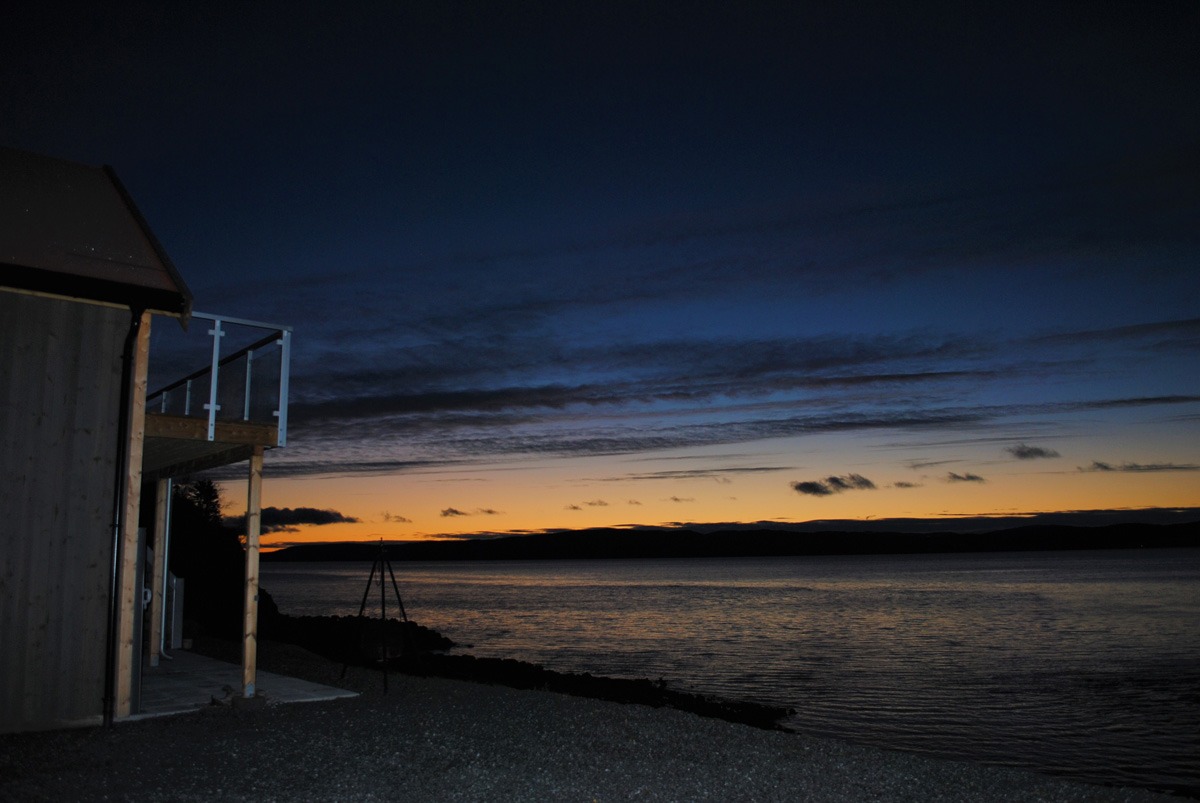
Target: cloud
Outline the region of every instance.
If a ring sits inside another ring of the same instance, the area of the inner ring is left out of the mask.
[[[1064,411],[1079,410],[1098,410],[1128,408],[1169,404],[1187,404],[1200,402],[1200,396],[1190,395],[1173,395],[1169,396],[1131,397],[1083,402],[1065,403],[1055,405]]]
[[[943,460],[911,461],[906,465],[913,470],[919,470],[953,463],[961,461],[952,459],[947,459]]]
[[[582,507],[578,505],[574,504],[569,504],[563,509],[570,511],[582,511]]]
[[[1072,332],[1036,338],[1033,342],[1057,345],[1091,344],[1096,342],[1142,340],[1156,350],[1164,350],[1168,348],[1194,350],[1200,337],[1200,318],[1195,318],[1124,326],[1105,329]]]
[[[329,509],[319,509],[306,507],[290,508],[265,507],[261,512],[261,527],[263,532],[273,533],[282,532],[296,532],[299,526],[304,525],[318,526],[339,523],[359,523],[360,519]],[[244,527],[245,519],[241,516],[226,518],[226,524],[237,527]]]
[[[905,481],[898,481],[893,483],[892,487],[899,489],[909,489],[921,487],[919,484]]]
[[[580,343],[545,330],[462,333],[449,326],[400,349],[390,345],[384,368],[375,349],[363,349],[361,365],[331,346],[326,355],[306,361],[293,387],[291,446],[268,465],[274,476],[326,473],[394,473],[490,462],[518,455],[603,455],[740,443],[813,434],[889,429],[961,432],[1018,416],[1059,416],[1085,410],[1195,403],[1200,397],[1185,395],[1007,404],[984,404],[986,385],[1004,376],[1047,377],[1068,369],[1086,375],[1095,358],[1057,355],[1050,341],[1010,364],[1013,343],[982,336],[951,333],[746,338],[688,338]],[[1189,338],[1196,328],[1190,321],[1138,327],[1137,338],[1174,334]],[[696,470],[689,476],[735,476],[739,470]],[[385,342],[389,329],[373,331],[368,342]]]
[[[627,500],[627,504],[633,506],[640,506],[643,504],[639,501],[634,499]]]
[[[1044,458],[1056,458],[1061,456],[1056,450],[1040,447],[1032,446],[1022,443],[1017,445],[1008,447],[1005,450],[1014,456],[1017,460],[1030,460]]]
[[[412,520],[398,514],[393,514],[385,510],[381,515],[381,517],[384,522],[395,523],[412,523]]]
[[[815,496],[827,496],[850,490],[872,490],[876,488],[875,483],[860,474],[851,473],[843,476],[829,476],[823,480],[794,482],[791,487],[800,494]]]
[[[610,477],[603,480],[612,482],[627,481],[660,480],[700,479],[711,479],[721,483],[728,483],[732,481],[724,475],[733,474],[759,474],[793,470],[793,467],[783,466],[753,466],[751,467],[709,468],[674,470],[665,470],[654,472],[630,474],[617,477]]]
[[[689,448],[844,432],[897,431],[927,431],[940,433],[939,443],[956,443],[949,433],[975,431],[1018,416],[1058,416],[1082,411],[1196,403],[1198,396],[1163,396],[1009,405],[918,406],[903,398],[880,400],[873,396],[832,413],[825,409],[826,398],[800,405],[814,408],[796,413],[798,402],[750,400],[714,405],[703,397],[688,397],[669,410],[651,413],[631,400],[629,408],[598,415],[556,409],[531,417],[516,416],[524,424],[515,427],[511,415],[487,413],[383,417],[370,421],[330,422],[293,435],[294,441],[268,467],[274,477],[307,474],[427,472],[507,460],[515,456],[598,456]],[[402,451],[416,459],[390,460],[378,457]],[[370,439],[360,434],[369,429]]]
[[[944,481],[951,483],[960,483],[964,482],[983,483],[987,481],[984,478],[978,475],[971,473],[960,474],[955,472],[949,472]]]
[[[608,503],[600,498],[596,500],[588,501],[583,504],[592,507],[607,507]]]
[[[853,473],[843,476],[831,476],[826,479],[827,483],[836,490],[841,491],[854,489],[867,490],[875,489],[875,484],[870,480],[858,474]]]
[[[675,503],[690,503],[696,500],[693,498],[687,498],[675,496],[671,496],[664,501],[669,501]]]
[[[468,512],[455,508],[452,507],[441,510],[440,517],[464,517],[480,515],[502,515],[502,511],[489,508],[477,508],[470,512]]]
[[[896,335],[863,337],[827,336],[797,338],[659,340],[651,342],[612,342],[568,348],[558,340],[533,337],[521,339],[505,338],[502,346],[485,337],[389,350],[390,369],[382,370],[374,363],[369,371],[347,360],[342,350],[331,351],[328,361],[309,362],[309,387],[339,387],[340,396],[298,394],[289,408],[292,425],[423,415],[442,417],[455,413],[536,415],[577,405],[623,405],[654,400],[697,403],[709,399],[758,395],[765,390],[786,391],[842,390],[883,385],[940,385],[987,380],[996,376],[994,368],[909,369],[914,364],[974,361],[995,352],[995,343],[948,336]],[[573,376],[616,375],[637,377],[623,381],[568,383],[554,380],[563,364],[578,366]],[[497,364],[511,366],[510,375],[521,380],[499,388],[489,384]]]
[[[305,459],[305,443],[295,444],[289,442],[289,448],[271,451],[267,470],[271,477],[293,477],[320,474],[388,474],[442,469],[454,465],[461,465],[462,461],[437,459],[425,460],[394,460],[375,457],[359,460],[355,454],[356,450],[353,443],[329,444],[330,448],[314,448],[307,450],[313,457]],[[213,476],[225,479],[243,479],[245,471],[241,464],[208,472]],[[308,439],[308,445],[316,447],[317,439]],[[290,440],[296,436],[290,432]]]
[[[1117,472],[1140,473],[1175,472],[1183,472],[1200,471],[1200,464],[1177,464],[1173,463],[1141,464],[1128,462],[1116,465],[1100,461],[1093,461],[1092,465],[1085,467],[1079,467],[1078,470],[1084,472]]]

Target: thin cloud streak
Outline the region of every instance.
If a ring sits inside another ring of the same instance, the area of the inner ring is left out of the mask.
[[[888,353],[886,349],[834,348],[827,344],[800,343],[652,344],[637,359],[589,360],[572,355],[554,359],[578,366],[577,373],[603,373],[630,372],[645,375],[637,381],[526,386],[393,393],[379,392],[391,382],[408,389],[421,382],[403,371],[369,373],[373,387],[369,391],[361,378],[352,382],[332,376],[321,385],[340,389],[337,399],[298,401],[291,406],[290,414],[295,426],[391,416],[518,413],[506,423],[519,423],[538,411],[651,403],[660,401],[701,403],[717,398],[759,397],[766,392],[781,393],[909,384],[913,385],[987,381],[1004,375],[994,370],[963,370],[845,373],[854,364],[874,365],[886,362],[940,359],[945,346]],[[481,373],[493,373],[495,362],[489,361],[479,367]],[[835,369],[840,373],[821,377],[817,372]],[[814,356],[814,351],[824,351],[826,356]],[[677,373],[681,365],[687,367],[686,373]],[[722,360],[715,352],[728,352]]]
[[[597,427],[592,419],[558,421],[552,416],[515,428],[506,423],[493,425],[486,416],[474,421],[470,428],[458,420],[446,428],[429,419],[421,429],[403,421],[395,432],[388,432],[392,422],[387,419],[371,422],[369,439],[362,442],[363,454],[375,454],[393,441],[414,456],[428,451],[428,459],[397,461],[356,459],[345,452],[349,442],[327,437],[305,444],[301,441],[271,461],[271,472],[284,476],[331,473],[382,473],[423,472],[457,466],[478,465],[525,456],[589,456],[635,454],[686,447],[698,447],[849,432],[892,431],[969,431],[1021,416],[1055,416],[1091,410],[1125,409],[1199,403],[1200,396],[1175,396],[1104,399],[1016,405],[984,405],[918,410],[842,411],[832,419],[818,414],[739,420],[732,410],[723,421],[687,425],[662,415],[644,414],[636,427]]]
[[[1195,320],[1167,321],[1014,340],[978,335],[915,333],[788,338],[659,340],[650,343],[618,338],[600,347],[554,336],[552,329],[500,335],[480,328],[476,317],[459,317],[451,340],[392,350],[387,368],[366,371],[340,354],[327,375],[311,374],[308,387],[337,388],[337,397],[301,390],[290,412],[296,448],[275,464],[283,477],[314,473],[420,471],[433,464],[485,464],[523,455],[570,456],[611,455],[875,429],[967,431],[1021,415],[1048,418],[1079,412],[1198,402],[1198,396],[1096,397],[1089,400],[1054,399],[1021,405],[992,403],[1005,384],[1019,378],[1082,376],[1095,369],[1096,356],[1055,353],[1082,343],[1101,341],[1138,347],[1151,339],[1178,354],[1194,347]],[[565,365],[574,378],[597,376],[597,381],[522,383],[518,380],[562,374]],[[1020,461],[1058,454],[1045,446],[1009,452]],[[1019,345],[1024,356],[1020,364],[999,361]],[[415,460],[391,462],[378,457],[400,450]],[[519,381],[497,384],[496,365],[506,366],[502,377]],[[778,414],[805,408],[815,411],[812,415]],[[354,457],[374,445],[375,456]]]
[[[1200,471],[1200,464],[1177,464],[1173,463],[1143,464],[1129,462],[1116,464],[1100,461],[1093,461],[1092,465],[1085,467],[1078,467],[1080,472],[1114,472],[1137,473],[1186,472]]]
[[[673,481],[678,480],[703,479],[728,480],[727,475],[754,475],[794,470],[788,466],[760,466],[751,467],[703,468],[686,470],[665,470],[656,472],[640,473],[633,473],[621,476],[601,478],[605,482],[631,482],[663,480]],[[687,458],[693,460],[698,458]]]

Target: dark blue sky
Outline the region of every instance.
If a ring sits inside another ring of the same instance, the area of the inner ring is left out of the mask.
[[[379,485],[352,513],[386,531],[385,504],[414,531],[437,532],[445,510],[486,512],[488,527],[518,529],[608,510],[585,523],[991,512],[1102,506],[1196,505],[1200,404],[1200,11],[1194,2],[987,4],[622,3],[421,3],[264,3],[237,12],[123,3],[86,10],[19,9],[0,32],[0,143],[116,169],[195,293],[197,308],[296,326],[293,446],[270,461],[281,500],[315,493],[300,477],[355,474]],[[1058,499],[1029,494],[1053,472]],[[327,506],[355,508],[333,480]],[[872,488],[828,481],[853,476],[869,478]],[[809,481],[839,492],[808,495]],[[1044,454],[1018,458],[1021,444]]]

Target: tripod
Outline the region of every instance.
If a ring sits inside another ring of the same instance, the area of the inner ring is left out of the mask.
[[[386,584],[384,574],[385,568],[390,578],[401,620],[401,653],[405,653],[409,636],[409,623],[390,561],[387,556],[383,540],[381,537],[378,555],[375,559],[363,594],[358,615],[359,619],[363,618],[368,599],[377,571],[379,576],[381,620],[380,630],[384,694],[388,692],[388,667],[390,660],[387,632],[387,605]],[[348,665],[343,663],[342,675],[343,679]]]

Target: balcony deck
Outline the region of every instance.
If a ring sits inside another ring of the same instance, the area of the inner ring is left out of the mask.
[[[290,369],[290,327],[194,312],[192,318],[212,322],[208,334],[212,341],[209,364],[147,396],[142,468],[143,480],[168,479],[245,461],[258,449],[280,447],[286,445],[288,384]],[[233,332],[230,328],[244,330],[266,330],[270,333],[231,354],[221,354],[222,341]]]

